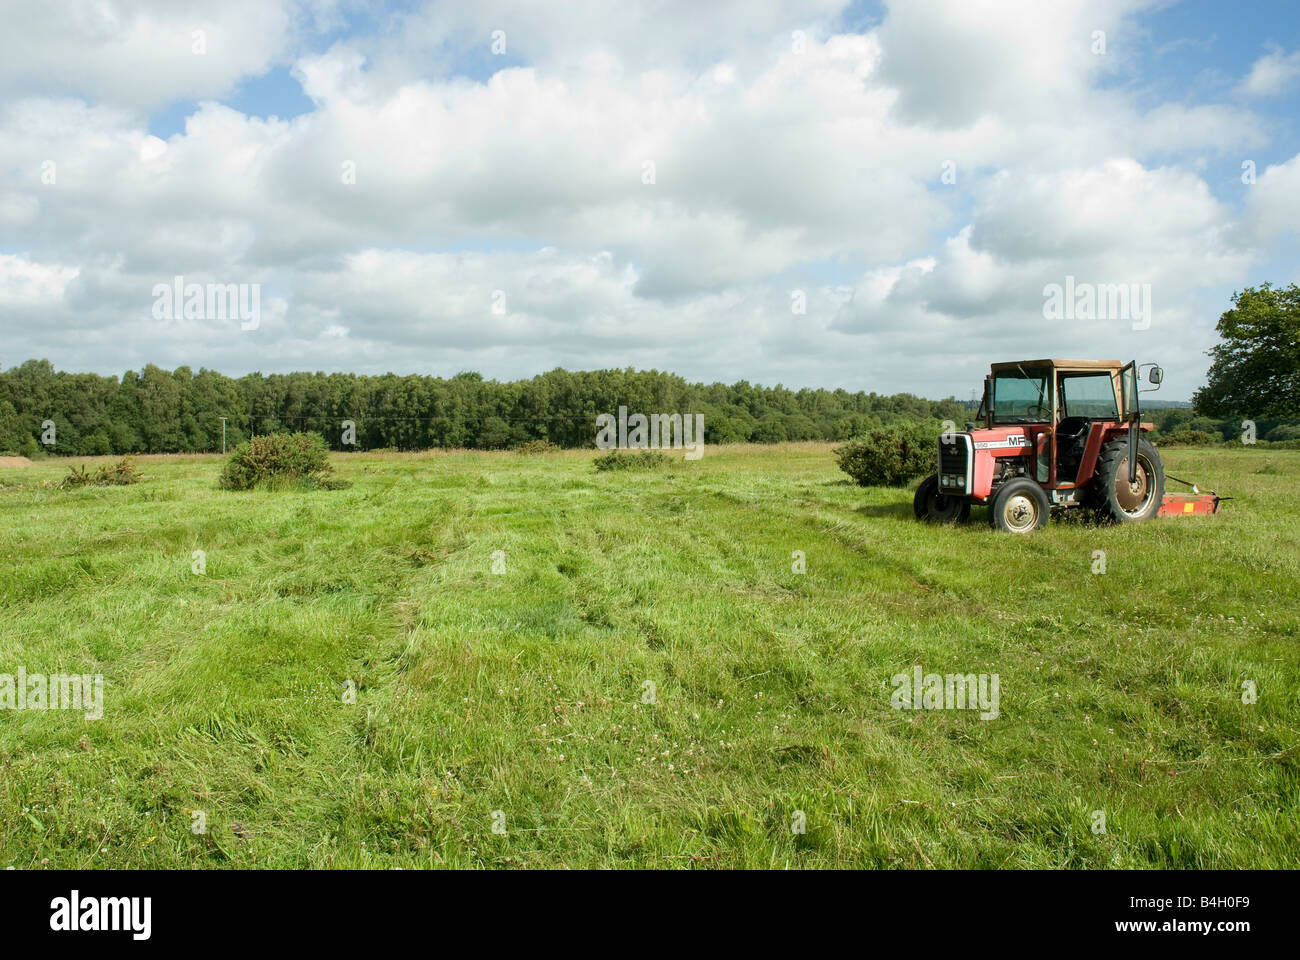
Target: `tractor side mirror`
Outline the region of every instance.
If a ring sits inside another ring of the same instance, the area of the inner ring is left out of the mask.
[[[1148,373],[1148,382],[1157,386],[1162,382],[1163,376],[1162,368],[1158,366],[1153,366]]]

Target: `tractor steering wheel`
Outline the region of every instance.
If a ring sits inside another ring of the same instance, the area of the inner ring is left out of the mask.
[[[1084,417],[1066,417],[1061,420],[1057,427],[1058,440],[1076,441],[1084,436],[1090,428],[1090,420]]]

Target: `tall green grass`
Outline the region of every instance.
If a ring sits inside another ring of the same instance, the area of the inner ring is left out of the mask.
[[[651,472],[594,472],[589,452],[333,456],[347,490],[233,493],[216,489],[219,457],[141,457],[146,482],[126,488],[46,489],[65,472],[57,462],[0,473],[0,671],[103,673],[106,716],[92,722],[73,712],[0,712],[0,868],[143,867],[1300,867],[1300,648],[1300,452],[1170,450],[1168,470],[1235,497],[1218,516],[1101,529],[1073,518],[1021,540],[991,533],[979,509],[965,528],[915,524],[908,490],[854,487],[836,467],[828,444],[709,448],[703,459]],[[1001,716],[985,722],[969,711],[893,711],[890,678],[916,664],[936,673],[998,673]],[[1257,703],[1242,703],[1244,681],[1257,687]],[[1105,812],[1106,833],[1093,833],[1094,811]]]

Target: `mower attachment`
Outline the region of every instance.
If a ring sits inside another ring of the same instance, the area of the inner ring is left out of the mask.
[[[1212,492],[1205,494],[1165,494],[1157,516],[1207,515],[1217,513],[1221,502],[1227,498],[1222,498]]]

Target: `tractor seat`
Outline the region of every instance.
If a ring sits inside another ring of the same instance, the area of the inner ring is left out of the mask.
[[[1073,480],[1077,475],[1084,451],[1086,438],[1092,421],[1085,417],[1067,417],[1058,422],[1056,434],[1057,464],[1058,476],[1062,479]]]
[[[1082,417],[1068,417],[1062,419],[1057,426],[1058,449],[1061,440],[1077,440],[1081,438],[1088,432],[1091,422],[1090,418]]]

